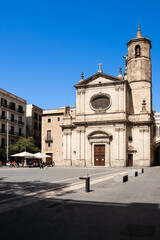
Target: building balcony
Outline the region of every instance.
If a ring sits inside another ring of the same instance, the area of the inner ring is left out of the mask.
[[[4,150],[5,149],[5,145],[0,145],[0,150]]]
[[[22,134],[17,133],[19,132],[14,132],[10,130],[9,133],[9,135],[16,137],[23,137],[26,135]],[[0,130],[0,134],[3,134],[7,135],[7,130],[1,129]]]
[[[24,137],[24,134],[20,134],[17,132],[9,131],[9,135],[17,137]]]
[[[0,115],[0,119],[2,120],[6,120],[6,117],[2,115]]]
[[[24,122],[20,121],[18,121],[19,126],[20,125],[24,125]]]
[[[9,109],[11,111],[16,112],[20,114],[24,114],[24,111],[16,108],[14,108],[9,105],[3,104],[1,102],[1,107]]]
[[[45,142],[48,143],[53,143],[53,139],[45,139]]]
[[[1,129],[0,128],[0,133],[3,134],[7,134],[7,130]]]
[[[17,120],[12,119],[11,118],[10,123],[12,123],[16,124],[17,122]]]

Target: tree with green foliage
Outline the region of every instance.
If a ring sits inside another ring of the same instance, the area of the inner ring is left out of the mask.
[[[26,151],[31,153],[35,153],[41,151],[38,149],[39,148],[35,146],[35,141],[33,137],[23,138],[22,136],[15,144],[11,145],[9,145],[9,153],[12,154],[21,152]]]

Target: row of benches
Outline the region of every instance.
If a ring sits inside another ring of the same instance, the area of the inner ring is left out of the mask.
[[[113,177],[114,182],[120,183],[121,182],[123,183],[129,180],[127,179],[130,177],[135,177],[139,175],[140,174],[144,173],[144,169],[142,168],[138,169],[136,169],[129,172],[125,174],[119,175]]]

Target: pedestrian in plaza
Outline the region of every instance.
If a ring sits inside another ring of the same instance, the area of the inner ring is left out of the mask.
[[[40,161],[40,169],[44,168],[43,167],[43,164],[41,159]]]

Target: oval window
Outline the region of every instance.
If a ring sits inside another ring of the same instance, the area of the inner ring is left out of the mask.
[[[97,110],[100,109],[105,109],[109,107],[110,103],[110,98],[107,96],[96,96],[98,97],[94,97],[91,102],[92,107]]]

